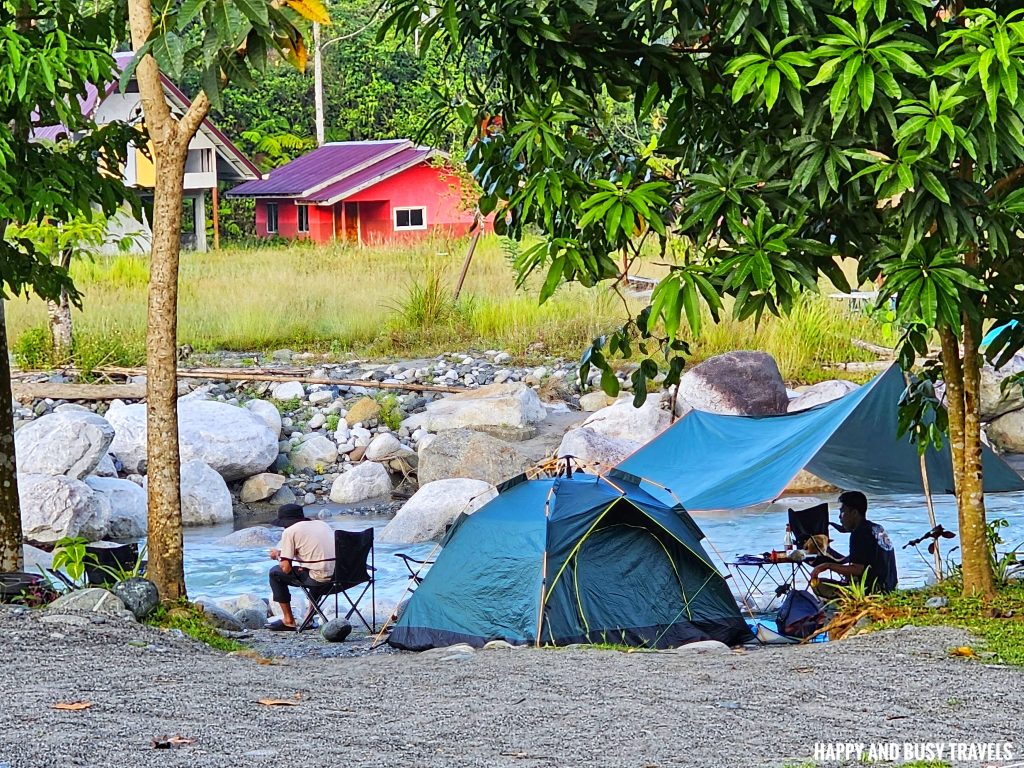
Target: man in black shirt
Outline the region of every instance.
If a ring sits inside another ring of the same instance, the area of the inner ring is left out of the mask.
[[[892,592],[897,586],[897,572],[893,545],[882,526],[866,519],[867,500],[863,492],[849,491],[840,495],[840,523],[844,531],[850,533],[850,555],[841,563],[825,563],[814,568],[811,575],[812,587],[819,596],[828,599],[838,596],[837,587],[846,585],[864,578],[868,593]],[[820,580],[819,575],[826,571],[831,571],[844,578],[840,581]]]

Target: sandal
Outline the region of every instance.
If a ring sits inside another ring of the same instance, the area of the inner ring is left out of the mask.
[[[295,632],[297,628],[293,625],[289,625],[280,620],[278,620],[266,625],[265,629],[272,632]]]

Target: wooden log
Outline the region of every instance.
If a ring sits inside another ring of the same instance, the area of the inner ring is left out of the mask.
[[[873,353],[881,357],[889,359],[893,359],[895,355],[893,348],[878,345],[858,339],[854,338],[850,340],[853,346]]]
[[[145,398],[145,384],[98,384],[38,382],[36,383],[14,383],[12,388],[15,399],[21,401],[50,398],[56,400],[87,400],[94,401],[120,399],[140,400]]]

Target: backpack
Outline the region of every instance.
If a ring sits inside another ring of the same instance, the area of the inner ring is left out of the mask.
[[[807,590],[789,590],[777,614],[777,624],[782,635],[798,638],[807,638],[823,626],[825,622],[825,616],[822,603],[813,593]]]

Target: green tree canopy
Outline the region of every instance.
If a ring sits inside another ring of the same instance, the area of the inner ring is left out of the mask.
[[[516,238],[536,228],[542,240],[521,252],[521,273],[546,272],[542,301],[564,280],[590,285],[619,277],[618,253],[633,259],[645,248],[682,244],[683,257],[654,292],[651,306],[593,349],[585,363],[607,368],[606,353],[630,352],[638,339],[646,356],[634,378],[639,398],[667,358],[670,383],[678,377],[685,348],[676,338],[681,323],[699,327],[702,303],[717,317],[727,296],[738,318],[788,312],[799,292],[816,289],[821,276],[846,289],[840,259],[857,259],[859,281],[882,280],[881,300],[894,299],[899,317],[909,329],[901,342],[901,359],[907,366],[933,333],[941,339],[961,516],[966,589],[987,592],[993,588],[984,540],[984,508],[980,490],[979,343],[985,320],[1024,319],[1020,302],[1024,160],[1024,100],[1018,82],[1024,63],[1024,14],[1011,2],[904,0],[691,0],[658,4],[629,0],[509,1],[496,13],[481,0],[397,0],[388,26],[432,40],[454,61],[471,41],[486,47],[486,83],[468,95],[460,113],[473,132],[488,116],[501,115],[501,127],[472,146],[468,161],[483,189],[482,209],[496,211],[500,227]],[[638,118],[659,128],[656,143],[624,148],[609,138],[604,97],[630,105]],[[1004,356],[1022,347],[1024,328],[1004,332],[994,348]]]

